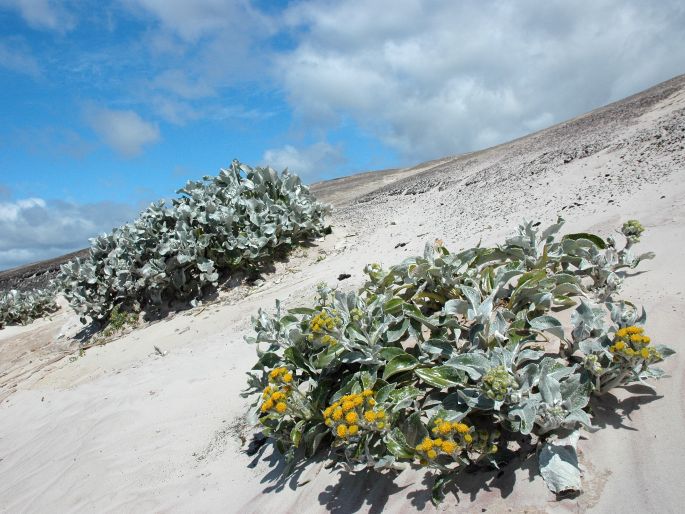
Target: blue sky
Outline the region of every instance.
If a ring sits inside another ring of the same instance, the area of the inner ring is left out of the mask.
[[[275,2],[239,0],[136,0],[100,1],[0,0],[0,270],[87,246],[88,238],[133,218],[149,201],[171,196],[187,180],[214,173],[235,158],[253,165],[288,166],[309,182],[366,170],[405,166],[425,160],[491,146],[566,119],[685,72],[685,9],[681,2],[602,1],[586,2],[523,1],[519,2],[360,0]]]

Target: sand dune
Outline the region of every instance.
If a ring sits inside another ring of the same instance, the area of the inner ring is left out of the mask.
[[[440,238],[452,249],[502,240],[524,218],[550,222],[560,213],[567,221],[566,231],[593,231],[608,235],[626,219],[638,218],[647,229],[640,247],[657,253],[626,281],[624,295],[644,303],[649,315],[649,330],[654,340],[681,350],[685,279],[679,264],[685,246],[685,75],[632,97],[508,144],[407,169],[316,184],[313,189],[322,199],[334,203],[333,234],[277,266],[260,287],[240,286],[222,294],[218,300],[131,331],[104,346],[93,347],[79,357],[74,339],[79,325],[67,309],[27,327],[11,327],[0,332],[0,505],[2,512],[437,512],[680,512],[685,498],[679,475],[685,453],[684,366],[679,352],[665,366],[672,377],[655,383],[656,397],[640,386],[608,396],[594,406],[597,423],[606,428],[580,442],[584,492],[579,497],[557,501],[537,475],[532,461],[510,463],[500,474],[466,476],[438,509],[430,505],[423,474],[411,470],[395,476],[371,472],[354,476],[324,467],[324,462],[310,462],[284,483],[277,478],[282,462],[267,445],[261,459],[246,453],[251,432],[244,422],[247,402],[239,396],[246,372],[255,361],[254,349],[242,340],[250,331],[249,317],[260,308],[271,308],[278,297],[290,308],[309,301],[319,280],[335,284],[340,273],[352,274],[338,286],[349,290],[363,283],[362,267],[370,261],[390,265],[421,251],[425,242]]]

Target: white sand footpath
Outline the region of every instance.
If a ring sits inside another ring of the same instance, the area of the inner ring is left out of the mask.
[[[683,142],[684,80],[681,76],[642,95],[512,143],[461,157],[442,160],[418,174],[406,175],[361,199],[339,204],[331,220],[335,233],[278,267],[261,288],[240,287],[222,300],[137,329],[104,346],[91,348],[81,357],[38,366],[75,347],[65,337],[52,344],[64,325],[74,321],[67,311],[32,325],[0,331],[1,382],[5,400],[0,405],[0,512],[435,512],[681,512],[685,494],[680,476],[685,459],[683,338],[685,277],[680,264],[685,248],[685,178]],[[495,473],[467,476],[438,509],[431,505],[422,472],[408,470],[397,476],[371,472],[355,475],[324,469],[324,462],[309,463],[285,483],[278,478],[282,460],[268,448],[260,461],[245,454],[252,432],[241,424],[249,402],[239,396],[255,357],[255,348],[242,341],[251,332],[249,318],[260,308],[272,309],[277,297],[289,308],[311,302],[318,281],[336,284],[339,272],[353,275],[339,284],[343,290],[363,284],[362,268],[371,261],[389,265],[422,251],[424,243],[441,237],[449,249],[500,242],[524,218],[550,223],[559,212],[568,220],[563,232],[592,231],[608,236],[627,219],[638,218],[647,229],[638,250],[657,252],[656,260],[646,261],[626,281],[622,296],[643,304],[649,313],[647,329],[653,341],[668,344],[678,351],[664,366],[672,377],[654,383],[657,397],[640,385],[605,397],[597,407],[595,421],[606,427],[580,443],[584,493],[576,498],[556,501],[537,474],[533,461],[505,467],[500,477]],[[19,342],[35,350],[36,360],[16,348]],[[169,353],[161,357],[154,345]],[[328,257],[317,263],[321,250]]]

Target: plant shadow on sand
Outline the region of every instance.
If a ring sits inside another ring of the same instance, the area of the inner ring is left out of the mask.
[[[396,480],[399,472],[386,471],[380,472],[369,468],[355,473],[340,468],[336,483],[318,492],[318,501],[325,511],[340,513],[353,513],[362,510],[377,514],[391,508],[388,504],[391,497],[402,496],[404,490],[413,485],[406,480]],[[502,498],[507,498],[513,491],[519,470],[527,471],[527,479],[532,482],[539,472],[535,455],[535,447],[528,439],[518,440],[521,447],[517,452],[504,450],[502,466],[498,469],[469,466],[455,480],[445,487],[446,500],[455,497],[458,503],[463,494],[473,502],[482,494],[497,491]],[[303,474],[317,466],[329,468],[333,467],[333,462],[328,460],[325,452],[320,452],[316,457],[298,462],[290,476],[284,477],[285,459],[267,439],[255,436],[246,453],[254,458],[249,467],[254,468],[259,461],[267,463],[271,469],[260,482],[267,485],[263,490],[264,494],[280,491],[287,487],[293,490],[307,485],[313,477],[302,480]],[[405,497],[415,509],[422,511],[431,504],[431,488],[437,475],[430,473],[416,473],[416,481],[420,480],[424,488],[407,492]],[[324,462],[330,463],[324,467]]]
[[[604,394],[600,397],[591,397],[592,418],[593,424],[601,428],[605,428],[608,426],[635,431],[636,429],[623,423],[625,419],[631,420],[631,414],[635,411],[640,409],[642,405],[650,403],[664,397],[662,395],[658,395],[655,390],[648,386],[640,384],[633,384],[617,388],[633,395],[622,399],[616,396],[613,391]]]
[[[335,485],[328,485],[318,493],[318,501],[326,511],[340,513],[354,513],[366,508],[371,513],[380,513],[387,509],[391,496],[401,495],[411,484],[400,485],[396,480],[398,473],[368,469],[354,473],[340,468]],[[529,439],[523,438],[516,441],[521,448],[516,451],[504,450],[500,469],[485,469],[474,465],[466,468],[444,488],[445,499],[455,498],[458,503],[463,496],[473,502],[481,495],[498,491],[501,498],[506,498],[513,493],[519,470],[527,471],[527,479],[531,482],[540,474],[535,456],[536,447]],[[331,468],[334,462],[328,460],[325,452],[319,452],[316,457],[298,462],[290,476],[282,476],[286,466],[285,459],[268,439],[256,434],[246,453],[254,458],[249,467],[254,468],[260,460],[267,463],[271,469],[262,479],[260,483],[267,484],[262,493],[277,492],[287,487],[293,490],[308,484],[311,478],[301,481],[303,474],[314,466]],[[662,398],[650,387],[640,384],[634,384],[619,388],[634,396],[621,399],[611,393],[592,399],[593,424],[601,428],[610,427],[637,430],[624,423],[625,419],[631,420],[631,414],[642,406]],[[431,489],[437,474],[415,474],[425,488],[407,492],[406,498],[415,509],[421,511],[431,504]],[[559,495],[558,499],[574,497],[579,494],[570,495]]]

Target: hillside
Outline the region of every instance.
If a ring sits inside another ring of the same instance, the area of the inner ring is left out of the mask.
[[[334,205],[332,234],[295,253],[253,284],[234,284],[206,304],[130,330],[102,346],[92,347],[79,357],[79,342],[85,337],[76,318],[64,309],[49,319],[0,331],[0,511],[94,511],[375,512],[388,511],[527,512],[677,512],[685,497],[677,476],[685,456],[683,392],[685,372],[680,351],[685,279],[679,269],[685,238],[685,120],[685,74],[626,99],[514,141],[477,152],[437,160],[406,169],[362,174],[312,185],[317,197]],[[269,448],[261,461],[247,452],[252,433],[244,420],[248,402],[239,396],[256,355],[242,338],[250,333],[250,318],[260,308],[271,309],[278,298],[289,308],[309,302],[320,280],[349,291],[364,282],[363,265],[376,261],[388,266],[422,251],[424,244],[441,238],[450,250],[495,242],[512,233],[523,218],[549,223],[561,214],[567,221],[566,232],[592,231],[608,236],[627,219],[638,218],[647,229],[640,248],[656,252],[656,259],[645,263],[625,281],[625,295],[645,304],[651,335],[679,351],[664,365],[671,377],[656,383],[656,397],[643,385],[608,395],[595,406],[596,421],[605,429],[580,442],[584,494],[557,502],[527,462],[512,462],[499,472],[467,477],[438,510],[431,505],[421,472],[407,471],[395,479],[371,471],[356,475],[325,468],[323,461],[315,461],[286,482],[276,480],[284,462]],[[341,272],[352,276],[338,282]]]

